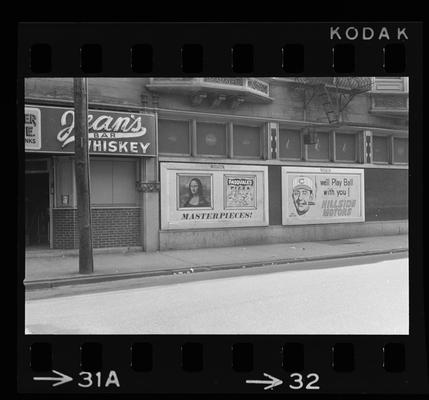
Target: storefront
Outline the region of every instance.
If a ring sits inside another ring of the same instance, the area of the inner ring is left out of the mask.
[[[139,247],[147,251],[311,241],[407,233],[408,226],[408,88],[395,86],[388,94],[381,83],[390,79],[377,80],[374,90],[354,97],[341,112],[342,123],[330,124],[320,96],[311,96],[311,85],[289,78],[89,78],[89,121],[92,221],[94,247]],[[76,194],[74,172],[72,79],[66,78],[26,79],[25,143],[26,151],[26,243],[30,246],[46,246],[59,249],[78,248]],[[341,96],[347,96],[347,88],[342,88]]]
[[[94,247],[125,247],[142,246],[143,240],[142,224],[144,205],[144,197],[141,192],[141,187],[145,179],[144,172],[147,160],[156,156],[155,125],[155,117],[150,114],[120,112],[104,110],[89,110],[88,118],[90,163],[91,203]],[[72,108],[26,105],[25,110],[25,149],[26,153],[25,168],[26,245],[32,247],[45,247],[57,249],[78,248],[76,193],[74,159],[74,112]]]
[[[159,124],[159,162],[161,186],[160,237],[160,249],[178,249],[324,240],[406,233],[408,229],[408,138],[382,129],[365,130],[357,128],[332,130],[322,127],[316,130],[314,143],[306,144],[306,131],[296,123],[271,122],[263,119],[237,118],[195,114],[186,120],[172,117],[171,113],[161,113]],[[204,200],[191,200],[195,193],[200,193]]]

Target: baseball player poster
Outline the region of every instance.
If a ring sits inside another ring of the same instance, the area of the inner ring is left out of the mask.
[[[363,222],[365,218],[364,205],[364,169],[326,168],[300,167],[282,167],[282,220],[284,225],[318,224],[323,223]]]

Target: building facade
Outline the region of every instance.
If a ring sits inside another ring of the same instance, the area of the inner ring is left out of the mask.
[[[408,229],[408,82],[406,78],[381,78],[88,78],[91,200],[94,247],[140,247],[146,251],[322,240],[406,233]],[[69,78],[28,78],[25,83],[25,103],[26,243],[29,247],[42,246],[58,249],[78,248],[73,146],[73,80]]]

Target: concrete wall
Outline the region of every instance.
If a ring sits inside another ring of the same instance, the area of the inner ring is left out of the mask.
[[[220,114],[266,118],[272,120],[279,120],[310,121],[324,123],[328,122],[322,106],[322,99],[314,97],[308,105],[306,112],[304,114],[304,91],[296,89],[296,85],[288,82],[270,81],[270,95],[274,100],[270,103],[262,104],[247,102],[242,103],[237,109],[231,109],[227,104],[221,103],[218,107],[212,108],[209,101],[204,101],[199,105],[193,105],[191,101],[191,97],[184,94],[172,93],[167,94],[163,93],[159,93],[159,108],[164,109],[182,110],[209,114],[212,113]],[[398,129],[407,129],[407,125],[406,118],[402,119],[377,116],[369,113],[371,102],[371,98],[369,93],[364,93],[354,97],[344,110],[343,115],[344,121],[358,125]],[[142,89],[145,94],[151,94],[144,88]]]
[[[271,103],[263,104],[245,102],[236,109],[232,109],[226,104],[221,104],[213,109],[208,102],[203,102],[197,106],[192,104],[191,97],[184,93],[159,93],[159,108],[168,109],[241,116],[258,117],[270,119],[286,119],[300,121],[305,120],[327,123],[326,115],[324,114],[320,99],[315,96],[309,104],[305,116],[303,111],[304,99],[304,91],[296,89],[296,84],[268,79],[270,86],[270,96],[274,99]],[[152,93],[146,89],[145,85],[149,83],[149,78],[88,78],[88,90],[89,102],[123,106],[142,107],[141,96],[146,94],[149,100],[148,107],[152,106]],[[343,114],[344,121],[357,124],[396,129],[400,128],[407,129],[407,118],[400,119],[377,116],[369,113],[371,100],[369,92],[357,96],[349,103]],[[25,97],[56,101],[60,100],[73,101],[73,78],[27,78],[25,82]]]
[[[88,78],[88,94],[89,102],[101,103],[124,106],[141,107],[141,95],[144,84],[148,81],[147,78]],[[45,100],[60,101],[73,101],[73,78],[27,78],[25,81],[25,98],[36,98]]]
[[[204,229],[184,231],[160,231],[160,250],[172,250],[237,246],[241,246],[266,244],[290,243],[303,241],[308,242],[313,241],[343,239],[359,237],[378,236],[404,234],[408,233],[408,221],[403,220],[399,221],[388,221],[357,223],[313,225],[299,226],[277,226],[242,228]]]

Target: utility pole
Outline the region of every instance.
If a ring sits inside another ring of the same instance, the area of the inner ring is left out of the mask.
[[[74,82],[74,115],[75,147],[75,168],[77,201],[78,224],[79,232],[79,273],[84,274],[93,273],[93,261],[92,240],[90,199],[89,168],[88,131],[88,105],[87,78],[73,78]]]

